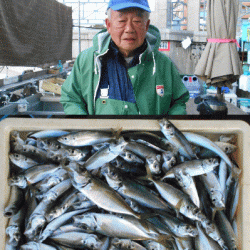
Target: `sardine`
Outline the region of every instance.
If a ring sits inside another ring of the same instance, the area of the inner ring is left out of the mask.
[[[171,151],[164,151],[162,154],[163,161],[162,168],[163,172],[165,173],[169,171],[177,162],[175,154]]]
[[[167,203],[166,203],[160,198],[156,195],[150,190],[144,186],[140,184],[135,181],[125,177],[125,176],[116,169],[109,164],[106,164],[103,168],[103,172],[106,179],[110,187],[117,191],[119,194],[125,198],[130,198],[136,201],[140,204],[147,207],[155,209],[160,209],[164,210],[169,211],[169,207]]]
[[[125,149],[118,155],[121,157],[127,162],[136,166],[140,166],[144,165],[144,160],[136,155],[136,154],[131,151],[130,151],[126,149]]]
[[[48,211],[56,200],[65,192],[72,186],[70,179],[69,179],[60,183],[48,191],[43,199],[32,213],[30,216],[29,220],[24,232],[25,236],[32,240],[37,238],[40,232],[44,227],[47,221],[45,216]]]
[[[179,173],[176,172],[175,174],[175,178],[180,186],[183,192],[187,194],[195,205],[199,208],[200,206],[200,199],[197,191],[196,184],[193,177],[187,174],[181,172]]]
[[[8,203],[4,210],[4,216],[7,217],[11,217],[17,213],[24,203],[24,191],[18,187],[16,186],[12,186],[10,191],[10,195]]]
[[[146,221],[140,220],[132,216],[124,215],[105,214],[97,213],[86,213],[86,214],[75,216],[73,217],[75,225],[79,226],[93,230],[98,233],[111,237],[116,237],[125,239],[138,240],[149,240],[149,239],[157,241],[161,241],[164,239],[168,239],[170,235],[160,235],[155,227],[150,223]]]
[[[9,157],[10,161],[17,166],[22,169],[27,169],[36,165],[38,165],[38,161],[36,161],[32,159],[27,157],[27,156],[21,154],[13,153],[14,154],[10,154]]]
[[[218,146],[213,142],[209,139],[204,136],[189,132],[185,132],[182,134],[184,134],[188,141],[197,145],[201,146],[210,150],[214,152],[219,156],[220,156],[232,169],[233,165],[231,161],[224,151],[223,152],[219,146]]]
[[[219,244],[210,237],[204,232],[204,230],[199,223],[197,223],[198,235],[195,240],[195,249],[204,250],[220,250],[222,249]]]
[[[79,131],[81,132],[77,132],[71,133],[67,135],[59,137],[58,140],[61,143],[65,145],[77,147],[88,146],[112,141],[118,139],[119,135],[119,131],[115,132],[97,131]]]
[[[71,188],[58,200],[56,206],[54,207],[45,215],[47,222],[49,222],[55,219],[65,213],[74,203],[78,198],[77,194],[78,190],[76,190],[73,188]]]
[[[171,144],[178,149],[180,153],[189,159],[193,159],[197,158],[189,142],[180,130],[169,121],[167,119],[163,118],[163,119],[159,121],[159,126],[160,124],[161,131]]]
[[[111,241],[111,245],[115,246],[116,248],[116,249],[133,250],[148,250],[145,248],[140,244],[136,242],[129,239],[125,239],[113,238]]]
[[[214,221],[210,221],[209,219],[206,219],[201,221],[201,224],[207,235],[217,242],[219,244],[223,250],[229,250],[224,239],[223,239],[222,235],[219,230],[217,226]],[[220,212],[222,211],[217,211],[216,214]]]
[[[70,133],[68,131],[58,130],[44,130],[42,131],[34,132],[29,134],[28,137],[39,139],[48,138],[52,138],[64,136]]]
[[[24,155],[30,158],[40,162],[41,163],[39,164],[48,162],[49,160],[47,156],[47,152],[46,151],[36,147],[37,146],[27,145],[22,145],[20,148],[15,150],[14,152],[17,153]]]
[[[58,249],[50,245],[42,243],[39,243],[34,241],[30,241],[26,243],[21,246],[20,245],[20,250],[56,250]]]
[[[146,240],[148,241],[142,241],[143,245],[145,246],[147,250],[179,250],[173,246],[174,242],[172,240],[166,241],[165,242],[161,244],[161,243],[150,240]]]
[[[66,232],[68,233],[64,233],[56,235],[51,236],[50,239],[64,246],[65,246],[76,249],[85,249],[100,250],[103,243],[98,237],[98,236],[94,234],[90,234],[82,232]]]
[[[171,214],[167,215],[167,213],[164,215],[160,215],[161,221],[163,221],[174,235],[177,237],[196,237],[198,234],[196,227],[195,227],[189,223],[184,222],[184,221],[170,215]]]
[[[131,163],[130,163],[125,160],[119,155],[119,156],[114,159],[111,163],[117,168],[127,173],[128,173],[132,174],[130,175],[141,176],[146,174],[146,168],[145,170],[144,166],[140,167],[135,164]],[[143,160],[142,163],[143,164],[144,164]]]
[[[239,244],[236,236],[230,223],[226,217],[223,211],[217,211],[216,215],[215,216],[215,220],[218,226],[218,228],[222,236],[222,237],[226,244],[229,250],[237,250],[239,246]]]
[[[162,179],[163,180],[166,178],[174,178],[177,172],[178,173],[183,173],[190,176],[195,176],[202,175],[206,173],[211,172],[215,167],[219,165],[219,163],[218,159],[214,158],[210,158],[210,159],[199,160],[199,159],[196,160],[186,161],[183,163],[177,165],[172,168],[166,173]]]
[[[97,169],[104,165],[104,164],[109,162],[115,159],[123,150],[127,144],[127,143],[122,137],[118,140],[110,143],[110,145],[98,151],[87,159],[83,166],[85,168],[88,170],[92,170]]]
[[[171,144],[164,138],[154,133],[150,132],[142,131],[144,132],[130,132],[124,133],[122,134],[126,140],[133,141],[143,144],[156,150],[162,152],[171,150],[172,148]]]
[[[47,238],[52,235],[53,232],[62,225],[64,224],[74,216],[80,214],[84,213],[90,209],[83,209],[81,210],[77,210],[68,212],[59,216],[55,219],[49,223],[47,225],[44,229],[40,234],[38,238],[39,242],[42,242]]]
[[[61,167],[56,165],[50,164],[46,164],[44,165],[37,165],[26,170],[23,173],[16,176],[11,177],[9,180],[9,185],[13,186],[14,185],[15,185],[21,188],[25,188],[28,186],[26,185],[34,184],[42,180],[53,173]]]
[[[140,216],[134,212],[128,205],[123,198],[106,183],[90,174],[87,170],[80,170],[81,166],[76,163],[74,164],[70,164],[64,167],[68,172],[74,187],[77,189],[98,206],[108,211],[112,212],[132,215],[136,217]]]
[[[203,182],[212,202],[212,203],[216,209],[223,210],[225,207],[225,198],[219,182],[216,176],[213,172],[211,172],[200,176],[200,180]]]
[[[8,223],[8,225],[5,231],[6,231],[7,239],[6,238],[7,243],[13,246],[18,246],[21,242],[23,238],[22,229],[24,225],[24,223],[26,212],[26,207],[24,204],[17,213],[11,217]]]
[[[194,239],[192,238],[175,238],[175,241],[178,248],[178,250],[193,250],[194,248]]]

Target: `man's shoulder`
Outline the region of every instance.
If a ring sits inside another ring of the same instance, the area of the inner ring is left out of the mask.
[[[170,63],[172,62],[170,58],[165,54],[162,52],[157,50],[157,51],[154,52],[157,58],[163,61]]]

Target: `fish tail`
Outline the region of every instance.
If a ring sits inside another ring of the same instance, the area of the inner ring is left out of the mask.
[[[163,245],[163,246],[167,245],[167,242],[171,241],[175,241],[172,235],[166,234],[161,234],[157,237],[156,242],[157,242]]]

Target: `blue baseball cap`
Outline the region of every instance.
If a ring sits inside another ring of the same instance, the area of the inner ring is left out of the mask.
[[[147,0],[110,0],[108,5],[108,9],[110,8],[116,11],[121,10],[127,8],[132,8],[132,7],[136,8],[140,8],[149,12],[151,12],[149,5]]]

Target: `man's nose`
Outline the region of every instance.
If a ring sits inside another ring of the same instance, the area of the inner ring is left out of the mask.
[[[125,31],[125,32],[129,33],[133,33],[134,31],[134,27],[132,21],[133,20],[129,20],[126,22]]]

